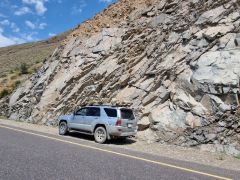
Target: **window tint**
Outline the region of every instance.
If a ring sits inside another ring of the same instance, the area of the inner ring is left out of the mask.
[[[104,108],[104,110],[106,113],[108,117],[117,117],[117,110],[115,109],[108,108]]]
[[[79,110],[76,112],[76,115],[82,116],[86,116],[87,112],[87,109],[85,108],[83,108]]]
[[[124,119],[128,119],[133,120],[134,119],[134,115],[132,110],[130,109],[122,109],[120,110],[121,114],[121,118]]]
[[[87,108],[87,112],[86,116],[100,116],[100,108]]]

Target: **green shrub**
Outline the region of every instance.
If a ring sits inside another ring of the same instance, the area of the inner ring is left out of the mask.
[[[28,67],[26,63],[22,63],[20,66],[20,74],[28,74]]]
[[[20,83],[21,85],[21,81],[19,80],[18,80],[14,82],[13,89],[17,88]]]
[[[0,92],[0,99],[8,95],[9,95],[10,92],[8,91],[10,90],[4,89]]]
[[[12,80],[13,80],[17,78],[17,75],[14,75],[9,78]]]
[[[239,154],[234,157],[240,160],[240,154]]]

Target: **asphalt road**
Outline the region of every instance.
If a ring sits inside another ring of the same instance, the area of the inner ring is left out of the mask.
[[[105,145],[99,145],[93,142],[89,142],[73,138],[57,136],[13,128],[7,128],[0,125],[0,180],[26,180],[30,179],[49,180],[75,179],[90,180],[101,179],[108,180],[117,180],[121,179],[126,180],[142,179],[159,180],[182,180],[215,179],[240,179],[240,172],[228,170],[181,161],[177,161],[173,159],[169,159],[158,156],[130,151],[117,148],[111,148]]]

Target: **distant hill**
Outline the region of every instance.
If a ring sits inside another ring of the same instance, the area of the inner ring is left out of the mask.
[[[59,35],[43,41],[28,43],[0,48],[0,98],[5,95],[11,93],[16,87],[19,84],[27,78],[31,74],[42,65],[42,62],[50,56],[58,45],[66,38],[71,31],[69,31]],[[26,68],[25,73],[21,73],[21,68]]]
[[[0,48],[0,76],[2,76],[6,74],[10,71],[17,68],[18,67],[23,63],[30,65],[43,61],[43,60],[51,55],[53,51],[59,44],[69,33],[70,32],[66,32],[66,33],[61,34],[58,36],[53,37],[47,40],[36,42],[23,44]]]

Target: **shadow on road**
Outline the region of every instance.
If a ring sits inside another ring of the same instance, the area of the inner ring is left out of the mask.
[[[117,138],[115,139],[108,140],[106,144],[121,145],[127,145],[132,144],[136,142],[137,141],[132,138]],[[83,139],[89,141],[94,141],[94,137],[90,135],[82,134],[78,132],[71,132],[68,136],[72,137],[77,138]]]

